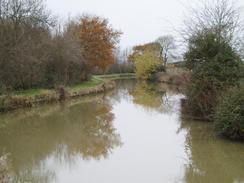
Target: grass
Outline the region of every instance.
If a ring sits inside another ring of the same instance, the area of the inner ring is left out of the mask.
[[[62,94],[58,91],[54,89],[43,89],[39,88],[41,89],[32,89],[20,91],[15,91],[6,95],[1,95],[0,98],[0,112],[4,112],[14,110],[20,108],[32,107],[46,103],[56,102],[60,100],[63,100],[63,98],[60,98]],[[80,84],[65,88],[64,94],[64,98],[69,97],[75,97],[87,95],[89,94],[103,92],[104,90],[102,83],[107,84],[104,80],[98,77],[94,76],[88,81],[84,82]],[[108,83],[107,88],[109,89],[110,85]]]
[[[124,74],[118,74],[102,75],[98,75],[92,76],[90,80],[88,81],[83,82],[80,84],[72,86],[68,88],[68,91],[72,92],[76,92],[82,90],[82,89],[86,89],[98,86],[108,80],[113,80],[125,78],[134,78],[135,76],[135,74],[131,73],[126,73]],[[13,94],[14,96],[23,97],[33,97],[38,96],[40,95],[54,92],[54,89],[50,89],[34,88],[36,89],[31,89],[20,91],[14,91]]]
[[[90,80],[77,85],[72,86],[70,87],[66,87],[62,90],[57,91],[54,89],[47,89],[39,88],[20,91],[14,91],[10,93],[6,94],[0,95],[0,112],[5,112],[15,110],[21,108],[29,108],[34,107],[40,105],[67,99],[71,98],[75,98],[91,94],[95,94],[104,92],[114,88],[115,84],[114,80],[121,78],[131,78],[135,76],[132,74],[114,74],[112,75],[92,76]]]
[[[91,80],[83,82],[80,84],[72,86],[68,89],[72,92],[78,91],[84,89],[85,89],[97,86],[103,83],[104,81],[104,80],[96,76],[93,76],[91,79]],[[33,97],[47,93],[53,92],[55,90],[53,89],[41,89],[35,88],[37,89],[31,89],[20,91],[16,91],[12,94],[19,97]]]
[[[51,91],[53,90],[43,89],[27,89],[29,90],[18,91],[14,92],[14,95],[19,96],[28,97],[32,97],[43,94],[44,93],[46,93]]]
[[[71,92],[78,91],[82,89],[85,89],[97,86],[103,83],[104,81],[104,80],[98,77],[94,76],[93,76],[90,81],[87,81],[77,85],[70,87]]]

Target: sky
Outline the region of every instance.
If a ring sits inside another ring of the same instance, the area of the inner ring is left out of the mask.
[[[69,16],[70,17],[85,14],[89,14],[101,16],[108,19],[113,28],[117,29],[123,32],[123,35],[121,36],[120,47],[123,48],[131,47],[135,45],[141,44],[154,41],[160,36],[170,34],[177,36],[175,30],[179,29],[182,24],[182,22],[186,16],[187,8],[193,4],[199,2],[199,0],[46,0],[48,8],[63,21],[67,20]],[[244,0],[235,0],[239,5],[244,6]]]

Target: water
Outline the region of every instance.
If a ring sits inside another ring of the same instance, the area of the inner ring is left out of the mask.
[[[147,183],[172,183],[176,182],[203,183],[237,183],[244,182],[244,144],[236,143],[216,137],[213,132],[211,123],[191,121],[184,119],[181,113],[181,106],[180,101],[183,96],[175,88],[164,85],[154,86],[132,80],[126,80],[117,82],[117,88],[109,93],[86,97],[60,104],[53,104],[31,109],[25,109],[0,115],[0,155],[7,153],[10,167],[9,171],[13,182],[54,183]]]

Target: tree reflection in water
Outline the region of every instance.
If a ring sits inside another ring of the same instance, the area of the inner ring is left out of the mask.
[[[12,165],[11,171],[15,174],[15,181],[24,182],[54,182],[50,180],[55,179],[55,174],[47,169],[46,165],[52,158],[66,164],[75,163],[76,157],[81,157],[85,160],[107,158],[113,149],[122,145],[119,135],[113,125],[114,116],[111,112],[112,108],[103,96],[96,97],[87,102],[77,101],[67,103],[66,106],[58,105],[50,105],[36,109],[32,109],[27,112],[18,111],[14,113],[1,115],[0,122],[0,152],[7,152]]]
[[[191,183],[200,182],[204,183],[219,182],[221,179],[221,183],[225,183],[236,182],[234,183],[244,182],[244,172],[243,174],[244,166],[243,162],[244,152],[244,147],[242,143],[237,143],[226,140],[215,136],[213,130],[212,124],[207,122],[191,121],[186,119],[182,119],[182,123],[181,130],[186,130],[187,132],[185,147],[189,157],[189,163],[186,167],[185,174],[185,182]]]
[[[156,85],[127,80],[119,82],[117,89],[107,95],[97,95],[93,97],[87,97],[61,104],[49,105],[29,110],[23,110],[8,114],[0,115],[0,158],[2,152],[7,154],[12,167],[10,167],[10,175],[15,178],[14,182],[59,182],[65,175],[69,178],[73,176],[68,175],[70,169],[78,169],[81,174],[87,166],[91,175],[95,169],[103,175],[101,169],[105,171],[113,169],[118,162],[130,166],[131,161],[136,161],[132,152],[142,152],[142,156],[138,158],[138,170],[148,168],[145,174],[138,173],[138,177],[143,179],[149,177],[151,167],[141,166],[141,163],[150,162],[152,158],[158,166],[154,166],[153,172],[159,172],[156,176],[159,183],[164,173],[172,172],[174,181],[192,183],[199,182],[206,183],[217,182],[226,183],[233,182],[238,183],[244,181],[244,165],[242,160],[244,156],[244,148],[243,144],[228,141],[215,136],[212,127],[211,123],[191,121],[184,118],[181,114],[180,100],[182,96],[176,88],[165,85]],[[122,150],[112,156],[110,161],[101,161],[96,165],[98,160],[106,159],[118,147],[122,145],[120,136],[114,127],[114,117],[111,106],[114,106],[114,112],[117,118],[116,126],[122,135],[126,144]],[[127,105],[132,108],[130,114],[125,111],[128,118],[120,118],[117,112],[121,112],[118,107],[127,107]],[[144,122],[136,121],[141,114],[145,114],[146,118]],[[153,119],[158,126],[150,126]],[[125,180],[131,180],[130,176],[125,176]],[[128,120],[123,125],[124,119]],[[96,160],[90,161],[86,165],[87,160]],[[135,130],[138,126],[141,130]],[[147,155],[145,149],[149,150]],[[115,182],[112,178],[111,182]]]
[[[129,90],[129,94],[133,97],[133,102],[138,105],[143,107],[146,111],[149,111],[161,113],[171,113],[175,111],[176,102],[178,101],[173,97],[178,97],[176,88],[169,88],[169,85],[163,84],[158,84],[143,82],[137,82],[137,83],[133,89]]]

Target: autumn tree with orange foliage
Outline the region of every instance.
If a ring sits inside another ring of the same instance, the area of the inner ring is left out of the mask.
[[[115,59],[113,54],[113,50],[115,49],[117,44],[118,44],[120,36],[122,33],[121,32],[114,29],[109,25],[108,20],[97,16],[83,16],[80,18],[79,27],[78,25],[79,31],[80,39],[84,55],[84,59],[86,60],[87,69],[89,70],[98,69],[102,70],[104,72],[107,68],[110,65],[114,63]]]

